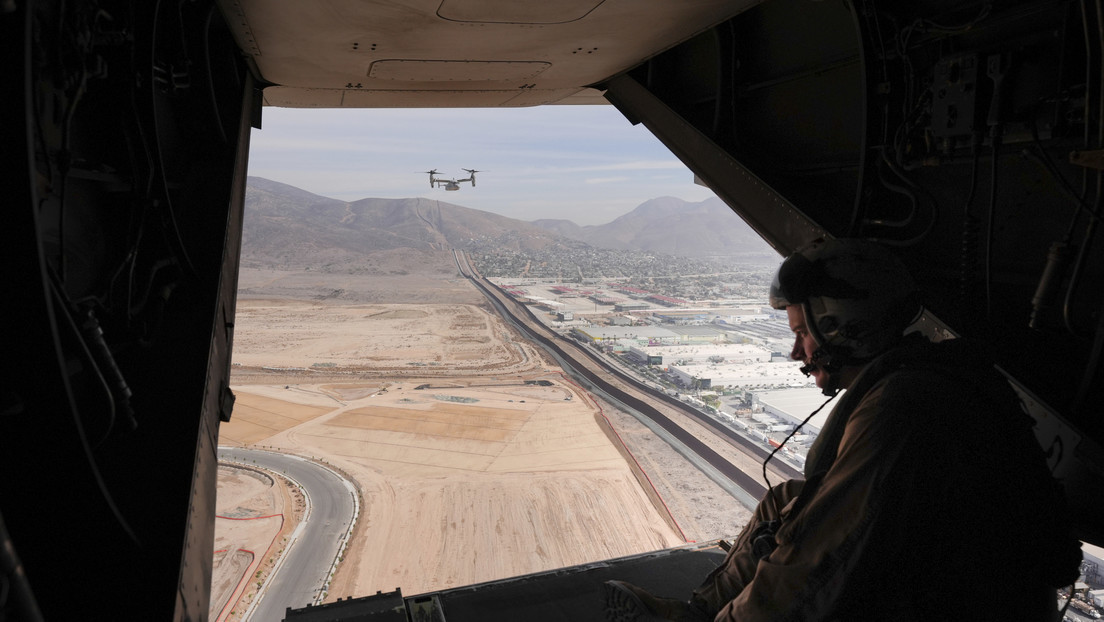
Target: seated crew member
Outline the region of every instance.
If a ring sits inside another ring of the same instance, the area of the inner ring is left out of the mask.
[[[791,480],[770,488],[723,562],[686,601],[657,597],[638,587],[618,580],[605,583],[607,620],[825,621],[1054,620],[1057,587],[1071,584],[1078,576],[1080,545],[1071,535],[1064,500],[1032,431],[1033,423],[1010,386],[973,344],[962,338],[933,343],[917,334],[902,335],[923,311],[914,282],[892,253],[877,245],[859,240],[818,240],[794,253],[781,264],[770,292],[771,306],[786,310],[795,341],[791,356],[828,396],[846,388],[807,455],[806,480]]]

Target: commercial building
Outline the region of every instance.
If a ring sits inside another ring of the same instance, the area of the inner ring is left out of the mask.
[[[772,355],[771,351],[761,346],[750,344],[720,343],[685,343],[680,341],[677,345],[667,345],[659,347],[658,352],[662,354],[670,361],[685,364],[732,364],[736,365],[766,362],[770,362]],[[673,328],[663,327],[673,332]]]
[[[802,387],[773,390],[751,391],[752,404],[762,406],[762,412],[794,426],[798,425],[827,400],[819,388],[812,387]],[[814,435],[819,433],[831,410],[831,403],[810,419],[803,427],[804,432]]]
[[[632,298],[644,298],[652,294],[650,292],[629,286],[627,286],[616,284],[610,284],[609,287]]]
[[[712,314],[699,310],[686,310],[682,311],[674,310],[658,310],[652,314],[662,322],[672,324],[702,324],[711,320]]]
[[[1085,581],[1091,582],[1098,585],[1104,585],[1104,548],[1087,543],[1083,543],[1082,548],[1083,561],[1082,564],[1082,573]],[[1103,603],[1097,606],[1104,606]]]
[[[724,331],[710,326],[686,325],[676,325],[672,326],[664,326],[679,337],[679,343],[696,344],[719,343],[727,342],[727,336]]]
[[[573,333],[579,338],[587,342],[628,341],[641,345],[647,345],[651,343],[673,343],[677,341],[677,335],[666,329],[652,326],[639,326],[627,327],[591,325],[573,328]]]
[[[660,354],[652,352],[636,346],[631,346],[628,351],[628,355],[641,364],[650,365],[663,365],[663,358]]]
[[[652,294],[645,297],[648,301],[665,306],[670,307],[680,306],[688,304],[688,301],[681,299],[658,294]]]
[[[745,389],[770,388],[805,385],[807,381],[792,362],[781,363],[759,362],[750,364],[674,363],[668,358],[668,370],[674,380],[687,387],[694,386],[694,380],[698,380],[701,387],[716,386]]]
[[[668,367],[668,372],[674,381],[681,386],[686,388],[707,389],[712,387],[713,380],[712,376],[700,374],[700,370],[695,366],[676,366],[672,365]]]
[[[595,293],[587,298],[596,304],[606,306],[611,306],[622,302],[622,299],[608,296],[600,293]]]
[[[531,298],[532,304],[540,308],[542,308],[552,312],[556,311],[565,307],[564,303],[558,301],[542,298]]]

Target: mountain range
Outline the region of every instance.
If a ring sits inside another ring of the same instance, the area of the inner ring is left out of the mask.
[[[566,237],[599,247],[626,250],[636,250],[685,257],[726,257],[753,254],[776,255],[769,245],[716,196],[694,204],[672,197],[662,197],[646,201],[630,212],[608,223],[601,225],[580,226],[568,220],[544,219],[533,221],[535,225]]]
[[[332,265],[353,269],[373,263],[371,256],[397,258],[424,253],[436,254],[451,249],[495,248],[520,254],[561,249],[566,252],[585,246],[688,257],[734,257],[752,255],[774,255],[774,251],[717,197],[693,204],[670,196],[653,199],[605,225],[580,226],[570,221],[545,219],[529,222],[426,198],[385,199],[369,198],[348,202],[316,195],[293,186],[258,177],[249,177],[247,183],[242,250],[242,266],[294,269]]]

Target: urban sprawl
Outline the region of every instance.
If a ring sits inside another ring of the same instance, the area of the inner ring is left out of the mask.
[[[789,357],[793,339],[784,313],[770,308],[766,301],[773,265],[755,265],[742,270],[675,277],[661,275],[608,279],[576,275],[566,282],[543,277],[493,277],[489,279],[515,299],[529,307],[547,326],[608,356],[613,364],[641,381],[678,398],[764,446],[778,447],[811,412],[824,402],[824,396]],[[826,410],[806,423],[787,441],[779,455],[799,467],[803,465],[806,451],[826,418]]]

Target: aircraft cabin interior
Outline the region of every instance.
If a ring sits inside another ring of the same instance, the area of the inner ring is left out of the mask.
[[[205,620],[211,574],[219,424],[231,416],[234,400],[229,381],[244,196],[251,131],[264,128],[265,108],[412,108],[613,105],[632,123],[644,125],[783,257],[818,235],[877,239],[897,252],[924,289],[929,331],[985,342],[1038,421],[1037,436],[1068,496],[1080,539],[1104,546],[1104,238],[1104,15],[1099,2],[1046,0],[888,2],[875,0],[548,0],[321,0],[310,2],[263,0],[1,0],[0,5],[0,95],[6,115],[0,127],[4,317],[3,385],[0,389],[0,547],[7,588],[0,619],[119,619],[131,611],[148,620]],[[603,568],[576,568],[434,595],[449,619],[585,619]],[[705,545],[615,562],[620,579],[658,571],[696,579],[724,553]],[[355,606],[387,610],[427,595],[381,594],[328,612],[338,620]],[[73,529],[90,535],[74,547]]]

